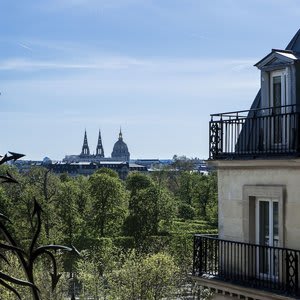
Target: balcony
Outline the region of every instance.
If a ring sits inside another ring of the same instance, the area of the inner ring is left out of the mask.
[[[193,276],[196,276],[214,280],[218,282],[227,282],[235,285],[262,290],[291,297],[300,297],[299,280],[299,261],[300,251],[284,248],[265,246],[224,240],[211,236],[196,235],[194,238],[194,249]]]
[[[210,147],[209,151],[209,159],[213,160],[232,159],[246,159],[263,158],[287,156],[300,156],[299,131],[300,126],[299,109],[296,105],[287,105],[285,106],[273,107],[232,112],[216,114],[211,114],[211,120],[209,124],[210,135],[209,140]]]

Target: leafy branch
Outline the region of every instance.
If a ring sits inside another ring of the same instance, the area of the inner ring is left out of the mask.
[[[30,287],[31,291],[34,300],[40,300],[40,292],[34,281],[34,264],[37,258],[44,255],[48,256],[50,259],[52,264],[53,270],[50,274],[52,283],[52,291],[56,288],[58,282],[61,276],[57,270],[57,263],[55,257],[51,251],[55,251],[59,250],[79,254],[79,253],[74,246],[69,247],[58,245],[46,245],[37,247],[37,242],[41,232],[41,227],[42,221],[41,219],[42,209],[38,202],[34,198],[34,209],[31,217],[32,221],[36,220],[36,228],[28,252],[19,247],[16,241],[7,229],[6,223],[8,222],[12,223],[8,217],[0,213],[0,231],[6,242],[6,243],[0,243],[0,249],[3,250],[3,253],[0,252],[0,257],[7,265],[9,263],[5,255],[5,251],[9,251],[13,253],[18,257],[19,261],[22,266],[26,280],[22,280],[5,273],[0,270],[0,284],[16,295],[18,299],[23,300],[17,290],[13,285]],[[15,161],[25,155],[12,152],[9,152],[0,158],[0,165],[12,160]],[[5,175],[0,175],[1,183],[17,184],[18,183],[8,171]]]

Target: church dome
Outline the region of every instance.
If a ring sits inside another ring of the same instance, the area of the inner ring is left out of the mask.
[[[52,164],[52,160],[48,157],[45,157],[42,162],[44,165],[48,164]]]
[[[130,157],[130,153],[129,153],[127,145],[123,140],[122,133],[120,129],[119,137],[118,141],[114,144],[113,151],[111,157],[114,159],[118,160],[129,161]]]

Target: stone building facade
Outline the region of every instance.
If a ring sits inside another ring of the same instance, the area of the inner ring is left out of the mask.
[[[211,115],[210,128],[210,164],[216,168],[218,173],[218,189],[219,233],[217,237],[200,235],[195,237],[194,250],[194,279],[215,292],[214,299],[292,299],[300,299],[300,186],[299,182],[300,174],[300,29],[285,49],[274,49],[255,65],[260,71],[261,87],[249,110],[238,111]]]

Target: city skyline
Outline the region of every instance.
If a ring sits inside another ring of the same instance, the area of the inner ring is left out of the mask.
[[[300,5],[298,1],[259,0],[189,1],[127,0],[106,1],[86,0],[54,0],[37,3],[32,0],[22,2],[12,0],[1,3],[0,36],[1,49],[0,58],[0,125],[2,129],[0,154],[10,151],[24,153],[27,159],[42,159],[47,156],[54,160],[61,159],[67,154],[80,154],[85,128],[88,134],[89,143],[96,145],[99,128],[102,135],[104,150],[108,155],[117,139],[120,125],[132,158],[172,158],[174,154],[203,158],[208,158],[208,125],[210,113],[248,109],[260,87],[260,73],[253,65],[271,50],[270,45],[279,48],[284,48],[299,28]]]

